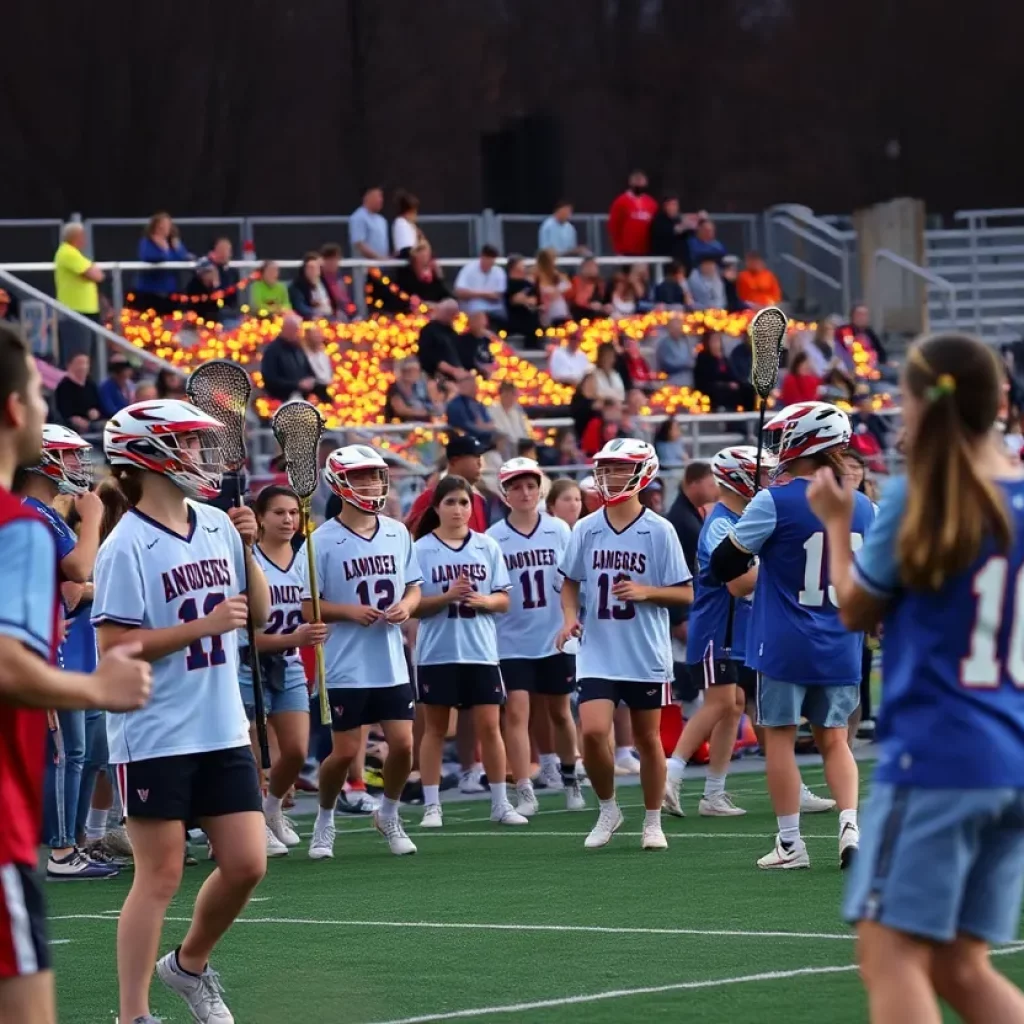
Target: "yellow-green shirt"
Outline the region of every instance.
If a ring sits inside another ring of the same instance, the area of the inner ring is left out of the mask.
[[[98,287],[96,283],[81,276],[93,263],[81,251],[66,241],[59,246],[54,258],[54,270],[56,294],[57,301],[74,311],[85,314],[98,314],[99,308]]]

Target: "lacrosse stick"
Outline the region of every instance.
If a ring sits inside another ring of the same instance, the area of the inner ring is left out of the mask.
[[[306,542],[307,567],[314,622],[321,622],[319,589],[317,583],[313,537],[314,528],[310,511],[312,496],[318,487],[319,475],[317,453],[324,426],[321,414],[312,404],[300,399],[295,399],[280,406],[272,418],[272,430],[284,456],[285,468],[289,483],[300,499],[301,528]],[[326,684],[324,654],[322,644],[315,647],[317,679],[322,725],[329,725],[331,720]]]
[[[759,398],[759,420],[756,438],[757,450],[755,482],[755,492],[759,489],[762,452],[762,439],[768,399],[776,384],[789,319],[779,307],[771,306],[758,311],[751,320],[748,329],[752,350],[751,382]]]
[[[244,468],[246,459],[245,422],[252,386],[248,373],[238,364],[225,360],[212,360],[195,369],[186,381],[185,390],[190,401],[203,412],[219,421],[224,427],[216,432],[225,467],[234,477],[233,505],[241,507],[245,489]],[[250,667],[253,684],[255,720],[263,770],[270,770],[270,762],[265,698],[258,654],[255,643],[255,630],[251,610],[247,615],[246,628]],[[245,568],[245,591],[249,593],[248,559]]]

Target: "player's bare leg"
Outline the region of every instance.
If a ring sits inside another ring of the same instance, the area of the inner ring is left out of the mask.
[[[596,848],[607,844],[614,833],[622,825],[623,818],[616,801],[615,790],[615,767],[612,748],[609,742],[615,710],[613,701],[599,699],[582,702],[579,707],[584,766],[599,801],[600,810],[597,823],[585,841],[586,848]]]
[[[933,946],[873,922],[858,923],[858,957],[862,979],[867,989],[871,1024],[941,1024],[942,1018],[932,985]]]
[[[404,831],[398,814],[400,799],[412,768],[413,758],[413,721],[393,720],[381,723],[388,750],[382,770],[384,793],[380,808],[374,813],[374,822],[377,829],[388,841],[390,850],[397,855],[416,853],[416,848]]]
[[[633,753],[634,745],[634,732],[629,710],[626,706],[621,706],[616,709],[614,717],[614,745],[615,767],[617,773],[636,775],[639,771],[639,764]]]
[[[480,777],[480,769],[478,737],[474,727],[474,716],[468,711],[462,712],[456,711],[457,720],[456,731],[456,744],[460,765],[460,792],[469,794],[486,792]]]
[[[424,796],[424,812],[422,822],[423,827],[442,827],[441,809],[439,793],[443,748],[448,732],[452,709],[441,705],[420,705],[423,712],[423,733],[419,749],[419,766]]]
[[[546,786],[554,786],[557,774],[554,770],[556,758],[552,727],[545,695],[532,694],[530,700],[530,711],[529,732],[532,745],[536,748],[540,770],[540,778]]]
[[[267,791],[264,797],[264,812],[268,826],[276,839],[286,847],[290,848],[299,845],[300,837],[284,819],[283,808],[284,800],[303,767],[309,743],[309,712],[288,711],[272,714],[269,719],[270,735],[274,740],[277,751],[276,757],[272,756],[272,763],[268,778]]]
[[[577,748],[576,741],[577,733],[571,710],[570,695],[545,695],[533,695],[532,700],[539,705],[539,716],[547,719],[551,726],[552,748],[558,762],[558,773],[561,784],[566,793],[566,805],[568,810],[583,810],[585,803],[576,771]]]
[[[630,714],[635,747],[639,755],[641,787],[644,797],[645,817],[642,835],[642,849],[666,849],[667,845],[661,823],[661,808],[665,791],[666,773],[666,760],[660,733],[661,707],[649,710],[631,710]]]
[[[933,947],[931,981],[939,996],[952,1007],[966,1024],[1010,1024],[1024,1020],[1024,993],[992,966],[988,944],[962,933],[950,944]]]
[[[857,812],[859,792],[859,775],[858,766],[848,742],[846,727],[836,728],[826,728],[812,727],[815,743],[823,758],[826,781],[839,810],[839,854],[841,867],[845,869],[850,865],[859,847],[859,830],[857,820]]]
[[[312,860],[332,859],[335,834],[334,814],[337,802],[352,764],[360,750],[365,746],[362,727],[332,733],[332,750],[320,765],[318,796],[319,808],[308,852]]]
[[[758,861],[758,866],[765,869],[776,868],[801,868],[810,866],[805,844],[800,837],[800,812],[801,778],[796,761],[795,748],[796,726],[765,727],[766,781],[778,824],[778,835],[774,850]]]
[[[508,692],[504,713],[504,739],[509,771],[516,786],[517,798],[517,810],[528,818],[539,810],[531,779],[530,745],[529,728],[531,695],[525,690],[513,690]],[[485,766],[489,780],[493,779],[485,759]],[[494,781],[505,781],[505,775]]]
[[[739,816],[746,812],[735,806],[725,790],[725,782],[735,748],[738,726],[744,710],[744,697],[740,687],[733,685],[724,688],[734,691],[732,703],[714,727],[709,738],[709,763],[705,781],[704,795],[700,802],[699,811],[703,816]]]
[[[47,970],[21,977],[0,979],[0,1022],[8,1024],[56,1024],[56,1008],[54,978],[52,971]]]
[[[475,733],[480,745],[484,769],[487,775],[491,799],[491,821],[510,825],[522,825],[527,823],[527,818],[511,806],[507,796],[506,767],[506,753],[500,727],[500,706],[496,704],[480,704],[471,709]]]

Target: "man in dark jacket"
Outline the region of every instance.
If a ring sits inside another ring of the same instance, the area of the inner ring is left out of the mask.
[[[660,210],[654,217],[651,227],[651,254],[669,258],[684,267],[687,276],[692,268],[690,264],[689,239],[693,234],[696,224],[695,215],[682,215],[678,198],[671,193],[663,197]]]
[[[707,462],[691,462],[686,467],[678,495],[666,517],[676,530],[688,567],[696,573],[696,554],[698,539],[704,520],[702,508],[718,499],[718,485]]]
[[[454,329],[452,324],[459,310],[456,300],[446,300],[436,305],[431,319],[421,330],[418,343],[418,355],[423,372],[429,377],[441,375],[452,380],[460,380],[468,375],[470,371],[464,367],[460,353],[460,336]]]
[[[306,354],[302,346],[302,321],[296,314],[287,314],[283,319],[280,333],[264,350],[261,367],[264,383],[264,390],[269,397],[285,402],[297,394],[307,397],[315,391],[316,380]]]

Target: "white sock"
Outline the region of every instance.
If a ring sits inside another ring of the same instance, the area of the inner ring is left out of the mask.
[[[710,799],[725,792],[726,775],[713,775],[709,773],[706,777],[704,791],[704,797]]]
[[[383,795],[378,813],[380,818],[385,819],[391,819],[396,818],[398,814],[399,800],[394,800]]]
[[[778,816],[777,819],[780,839],[782,843],[788,846],[800,842],[800,829],[799,827],[800,817],[799,813],[791,815]]]
[[[644,823],[645,827],[651,826],[661,828],[661,809],[656,810],[645,810],[645,819]]]
[[[530,778],[526,778],[517,781],[516,786],[517,790],[522,791],[533,791],[533,786]]]
[[[507,792],[507,785],[504,781],[500,783],[489,783],[492,808],[496,809],[503,806],[508,803]]]
[[[669,779],[675,782],[680,782],[684,777],[687,761],[673,754],[667,762],[667,772]]]
[[[633,757],[631,747],[617,747],[615,751],[615,757],[616,761],[623,759]]]
[[[96,840],[100,839],[105,835],[107,828],[107,811],[90,808],[87,815],[86,828],[86,838],[90,840]]]
[[[425,806],[435,805],[439,805],[440,801],[439,796],[439,785],[423,785],[424,801]]]
[[[858,813],[857,809],[847,809],[839,812],[839,827],[841,831],[846,824],[851,824],[856,828],[858,824],[857,819]]]
[[[540,754],[540,763],[542,768],[548,766],[558,767],[560,762],[559,757],[557,753]]]
[[[267,817],[275,816],[281,814],[282,810],[282,799],[274,796],[268,792],[263,801],[264,812]]]
[[[334,809],[319,807],[316,822],[316,827],[320,828],[334,824]]]
[[[602,812],[606,810],[610,811],[618,809],[617,801],[614,795],[610,800],[599,800],[599,807]]]

